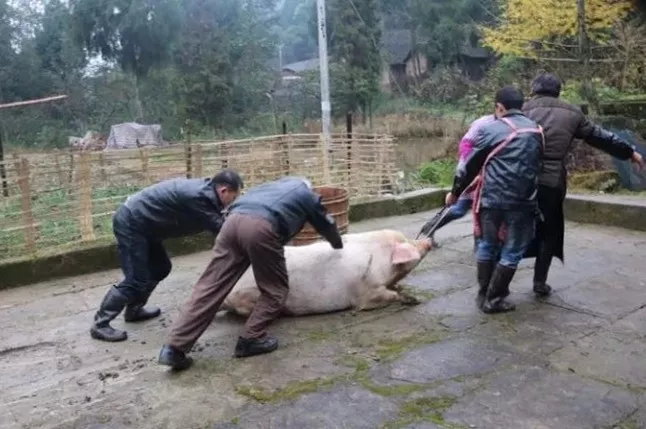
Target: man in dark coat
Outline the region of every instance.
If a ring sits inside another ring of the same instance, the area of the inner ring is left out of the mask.
[[[159,363],[170,366],[175,370],[186,370],[192,363],[192,358],[186,356],[197,340],[211,323],[226,297],[250,265],[261,295],[247,322],[235,348],[235,357],[243,357],[272,352],[278,347],[277,339],[266,333],[268,326],[281,314],[288,292],[288,277],[283,247],[309,222],[336,250],[343,247],[342,239],[334,221],[321,203],[321,197],[312,191],[310,182],[300,177],[287,177],[252,188],[231,205],[225,222],[215,244],[213,258],[195,286],[191,297],[172,327],[168,343],[160,350]]]
[[[495,112],[496,120],[482,126],[477,133],[473,151],[462,168],[457,171],[452,190],[446,197],[446,205],[451,206],[464,191],[477,179],[473,202],[474,224],[474,234],[477,239],[477,274],[479,285],[476,305],[486,313],[512,312],[516,307],[505,299],[509,294],[509,286],[515,274],[517,267],[533,237],[537,205],[536,196],[538,175],[540,171],[543,146],[543,135],[539,125],[522,114],[523,94],[514,86],[506,86],[497,92],[495,99]]]
[[[523,105],[523,113],[543,127],[545,135],[545,149],[543,159],[543,167],[539,177],[538,202],[542,217],[537,226],[536,236],[525,257],[536,257],[533,282],[533,291],[538,296],[548,296],[551,292],[551,288],[546,282],[552,258],[555,256],[563,262],[564,226],[563,203],[566,195],[567,184],[566,159],[573,147],[573,139],[580,139],[589,145],[622,160],[630,160],[641,167],[644,163],[641,155],[629,144],[614,134],[589,121],[580,109],[559,99],[561,88],[561,81],[553,74],[540,74],[532,84],[532,98]]]
[[[113,230],[116,238],[124,279],[109,289],[94,317],[94,322],[90,331],[92,338],[112,342],[127,340],[127,333],[110,327],[110,323],[125,307],[124,318],[126,322],[144,321],[158,316],[161,312],[159,308],[144,308],[156,285],[167,277],[171,270],[171,262],[161,242],[167,238],[186,236],[208,231],[217,235],[224,221],[222,211],[236,199],[243,186],[242,178],[234,171],[225,169],[210,178],[186,179],[182,178],[163,181],[142,190],[129,197],[116,211],[113,218]]]

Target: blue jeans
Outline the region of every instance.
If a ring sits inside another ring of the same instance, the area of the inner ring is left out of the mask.
[[[113,219],[113,230],[116,238],[121,267],[125,277],[116,287],[121,293],[128,297],[129,303],[145,303],[159,282],[168,276],[172,268],[171,262],[162,243],[158,241],[151,240],[140,232],[133,219],[128,209],[122,206],[116,212]]]
[[[498,264],[516,269],[534,236],[535,222],[535,214],[531,212],[511,211],[482,208],[479,214],[482,231],[482,236],[478,243],[476,255],[478,262],[487,262],[497,260],[500,254]],[[504,224],[507,229],[504,241],[500,243],[499,232]]]

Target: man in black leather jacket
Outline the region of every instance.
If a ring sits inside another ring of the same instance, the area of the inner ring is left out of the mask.
[[[185,356],[210,324],[227,296],[250,265],[261,295],[253,311],[246,322],[244,330],[238,341],[234,351],[237,358],[272,352],[278,347],[278,340],[266,333],[268,326],[280,315],[288,293],[288,278],[283,247],[309,222],[336,250],[343,247],[342,239],[334,221],[321,203],[321,197],[312,191],[310,182],[300,177],[287,177],[276,181],[266,183],[251,189],[230,206],[229,213],[215,244],[213,258],[195,286],[191,297],[172,327],[169,339],[160,352],[159,363],[180,371],[192,365],[192,358]]]
[[[113,230],[116,238],[124,279],[117,285],[112,286],[104,298],[95,316],[90,332],[94,339],[113,342],[127,340],[127,333],[110,327],[110,323],[125,307],[124,318],[128,323],[156,318],[161,312],[159,308],[143,308],[157,284],[167,277],[171,270],[171,262],[161,242],[168,238],[192,235],[204,231],[209,231],[217,235],[223,223],[222,211],[235,200],[243,186],[242,178],[234,171],[226,169],[211,178],[187,179],[180,178],[163,181],[142,190],[129,197],[117,210],[113,218]]]
[[[643,160],[640,154],[629,144],[613,133],[604,129],[590,121],[579,108],[560,99],[561,83],[557,76],[546,73],[538,76],[532,83],[532,98],[525,103],[522,110],[529,117],[543,127],[545,135],[545,149],[543,159],[543,166],[539,176],[538,203],[543,219],[538,222],[536,236],[525,257],[536,257],[533,282],[534,293],[539,297],[551,294],[551,288],[546,282],[552,258],[554,256],[564,261],[564,226],[563,203],[566,195],[567,183],[566,160],[573,147],[574,139],[580,139],[590,146],[603,151],[614,157],[624,160],[629,160],[643,167]]]
[[[477,297],[477,306],[486,313],[513,311],[515,306],[505,300],[509,293],[509,285],[524,254],[534,235],[534,225],[537,208],[536,196],[538,175],[541,167],[542,147],[542,131],[537,124],[522,114],[523,94],[511,85],[501,89],[496,95],[495,121],[484,125],[478,131],[473,151],[463,168],[456,175],[453,188],[446,198],[447,205],[454,204],[458,196],[479,176],[479,184],[475,189],[473,206],[475,234],[477,240],[477,275],[480,288]]]

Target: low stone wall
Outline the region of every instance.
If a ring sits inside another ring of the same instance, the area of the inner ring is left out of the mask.
[[[69,276],[85,274],[119,267],[116,245],[112,242],[104,242],[88,248],[79,249],[72,252],[43,258],[0,264],[0,289],[14,287]],[[629,203],[621,203],[590,198],[583,196],[568,196],[564,207],[566,219],[570,221],[620,227],[642,231],[646,231],[646,204]],[[351,205],[349,217],[351,223],[373,218],[404,215],[431,210],[442,206],[446,190],[438,189],[425,189],[387,198],[376,199]],[[190,237],[168,240],[165,244],[171,257],[208,250],[214,244],[212,235],[205,233]]]

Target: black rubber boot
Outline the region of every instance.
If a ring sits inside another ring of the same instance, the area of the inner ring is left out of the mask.
[[[479,286],[479,290],[477,295],[476,302],[478,308],[482,310],[487,293],[488,288],[490,283],[495,266],[495,261],[488,261],[484,262],[477,262],[477,278]]]
[[[235,356],[239,358],[274,352],[278,346],[278,341],[274,336],[266,335],[265,337],[256,339],[246,339],[242,337],[239,337],[235,349]]]
[[[116,318],[128,303],[127,297],[120,292],[115,286],[112,286],[104,298],[94,318],[94,323],[90,330],[92,338],[99,340],[111,342],[117,342],[127,340],[127,332],[118,330],[111,327],[109,323]]]
[[[158,362],[159,364],[169,366],[176,371],[182,371],[187,369],[193,364],[193,360],[191,357],[187,357],[185,353],[178,349],[172,346],[168,345],[164,345],[161,350],[159,355]]]
[[[494,272],[488,289],[486,298],[482,310],[488,314],[508,312],[515,310],[515,305],[506,301],[505,298],[510,295],[509,286],[514,276],[516,269],[503,266],[498,264]]]
[[[533,292],[538,297],[546,297],[550,295],[552,290],[551,286],[546,283],[547,278],[552,259],[552,254],[549,248],[545,243],[541,243],[535,262],[533,284]]]
[[[145,296],[140,300],[134,303],[127,305],[124,314],[124,318],[126,322],[136,322],[148,320],[157,317],[161,314],[161,310],[157,307],[144,308],[147,302],[149,297],[156,286],[156,284],[151,287]]]

